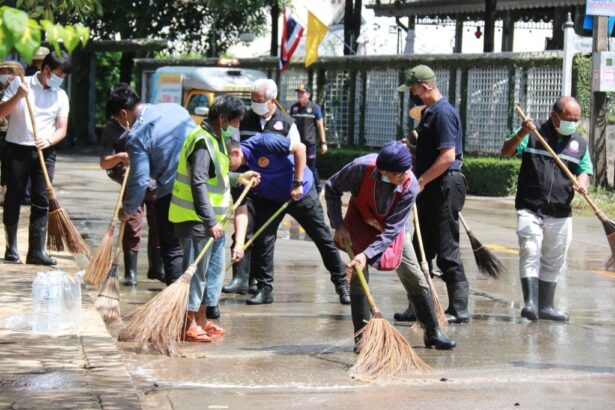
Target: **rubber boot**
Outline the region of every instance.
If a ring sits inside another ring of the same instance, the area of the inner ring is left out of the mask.
[[[157,280],[164,282],[165,280],[164,266],[162,258],[158,247],[153,250],[148,250],[148,256],[149,266],[147,274],[148,279]]]
[[[222,287],[222,293],[229,293],[246,294],[248,291],[248,271],[242,266],[237,265],[233,265],[233,277],[230,283]]]
[[[554,297],[556,286],[556,282],[548,282],[539,280],[538,297],[538,304],[539,308],[538,315],[540,319],[556,321],[568,321],[570,317],[566,313],[556,310],[554,306]]]
[[[355,343],[353,351],[358,354],[362,335],[357,335],[357,333],[363,329],[366,324],[371,318],[371,313],[367,299],[367,297],[363,294],[358,295],[351,295],[350,299],[351,315],[353,323],[355,337],[354,339]]]
[[[529,320],[534,321],[538,319],[538,278],[534,277],[527,277],[525,278],[521,278],[521,282],[525,306],[521,311],[521,316]]]
[[[126,286],[133,286],[133,287],[137,285],[137,268],[138,252],[129,250],[124,252],[124,280],[123,285]]]
[[[4,259],[6,263],[21,263],[20,257],[17,246],[17,241],[18,223],[13,225],[5,225],[5,229],[6,247]]]
[[[467,323],[470,319],[467,308],[469,295],[469,284],[466,280],[461,282],[446,282],[449,300],[449,307],[445,312],[447,321],[450,323]]]
[[[220,312],[219,305],[214,305],[216,306],[207,306],[206,309],[206,317],[209,319],[218,319],[220,316]]]
[[[248,291],[251,295],[255,295],[258,291],[258,282],[255,278],[251,278],[249,281],[249,286]]]
[[[347,305],[351,304],[350,303],[350,295],[348,285],[346,282],[345,277],[342,282],[338,283],[335,287],[336,291],[339,296],[339,298],[340,304]]]
[[[456,346],[456,342],[451,339],[441,331],[435,310],[432,296],[429,290],[424,289],[420,294],[412,296],[412,301],[416,309],[416,315],[418,319],[424,326],[424,343],[427,348],[435,347],[436,349],[443,350],[448,350],[452,349]]]
[[[46,254],[45,249],[47,232],[46,227],[40,228],[30,225],[29,230],[29,247],[26,259],[26,263],[29,264],[51,266],[56,265],[57,261]]]
[[[413,306],[410,303],[407,308],[404,312],[400,313],[395,313],[394,315],[394,319],[395,321],[406,322],[413,322],[417,320],[417,318],[415,314]]]
[[[274,300],[272,290],[272,288],[268,286],[264,286],[259,288],[256,294],[251,298],[246,301],[246,304],[251,305],[271,304]]]

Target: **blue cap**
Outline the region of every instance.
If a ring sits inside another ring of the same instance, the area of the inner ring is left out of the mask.
[[[412,164],[412,157],[409,148],[404,144],[398,141],[389,141],[383,145],[377,157],[376,164],[377,168],[384,171],[388,171],[397,173],[405,171],[411,168]]]

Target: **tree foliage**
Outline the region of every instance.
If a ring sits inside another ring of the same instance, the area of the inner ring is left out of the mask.
[[[102,13],[101,0],[0,0],[0,4],[20,9],[28,12],[31,18],[38,19],[43,19],[53,21],[57,18],[62,21],[71,18],[76,19],[81,23],[85,17],[89,15]]]

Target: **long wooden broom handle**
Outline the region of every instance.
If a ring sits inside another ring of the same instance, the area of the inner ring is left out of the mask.
[[[574,186],[578,186],[578,182],[576,178],[555,152],[541,135],[534,125],[531,131],[541,144],[551,155],[557,164],[565,174],[572,184]],[[596,214],[601,220],[607,219],[605,214],[595,204],[587,194],[581,194],[585,199]],[[527,117],[519,105],[514,108],[523,121],[526,121]]]
[[[417,240],[419,246],[419,250],[421,259],[421,264],[427,263],[422,237],[418,214],[418,208],[415,202],[413,208],[413,217]]]
[[[129,174],[130,170],[130,165],[128,165],[125,170],[125,174],[124,174],[121,186],[120,191],[116,204],[113,216],[113,220],[116,220],[118,217],[119,211],[121,207],[126,187]]]
[[[37,147],[37,151],[39,159],[48,190],[49,190],[49,195],[53,195],[53,188],[47,169],[44,156],[41,149]],[[29,91],[25,96],[26,103],[31,122],[34,138],[35,144],[38,140],[38,132],[29,95]],[[23,74],[20,74],[22,84],[26,82],[25,81]]]
[[[358,277],[371,309],[373,314],[376,315],[379,311],[364,275],[362,269],[358,266],[355,265],[355,271]],[[354,259],[355,256],[349,243],[348,240],[344,239],[343,244],[346,251],[351,259]]]
[[[464,228],[466,231],[466,233],[470,234],[471,232],[471,230],[468,225],[464,217],[463,217],[461,212],[458,212],[459,219],[464,227]]]
[[[242,249],[245,251],[255,240],[267,227],[270,223],[282,213],[289,205],[293,200],[290,198],[254,233],[248,242],[244,244]],[[227,264],[225,271],[229,269],[233,265],[233,261],[229,261],[231,262]]]

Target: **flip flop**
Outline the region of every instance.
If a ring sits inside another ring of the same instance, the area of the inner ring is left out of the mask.
[[[225,331],[220,327],[216,325],[213,321],[209,320],[205,323],[204,331],[211,335],[224,335]]]
[[[191,327],[187,329],[184,335],[184,340],[191,342],[211,342],[212,340],[210,336],[204,329],[197,325]]]

